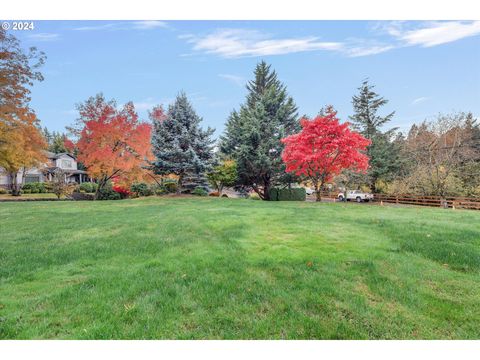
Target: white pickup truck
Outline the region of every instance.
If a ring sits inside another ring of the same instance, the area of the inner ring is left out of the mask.
[[[338,194],[338,199],[341,201],[345,201],[354,200],[359,203],[364,201],[367,202],[371,200],[374,198],[373,194],[364,192],[359,190],[348,190],[347,189],[346,194],[342,192]]]

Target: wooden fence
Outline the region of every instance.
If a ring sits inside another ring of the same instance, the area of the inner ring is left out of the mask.
[[[410,195],[406,194],[402,195],[392,195],[374,194],[374,201],[387,203],[406,204],[411,205],[428,206],[450,208],[456,208],[480,210],[480,198],[456,197],[447,197],[443,198],[438,196],[430,196]]]
[[[381,203],[379,202],[387,203],[400,204],[424,206],[439,207],[448,208],[467,209],[480,210],[480,198],[460,197],[448,197],[442,198],[438,196],[426,196],[406,194],[400,195],[396,195],[374,194],[374,202]],[[339,193],[329,192],[322,192],[321,195],[323,198],[336,199]]]

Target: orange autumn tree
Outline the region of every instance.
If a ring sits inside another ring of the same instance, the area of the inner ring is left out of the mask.
[[[43,76],[37,69],[43,65],[45,58],[44,54],[31,47],[27,54],[21,47],[18,40],[13,36],[0,29],[0,166],[6,172],[10,179],[12,195],[16,196],[20,195],[22,185],[18,180],[18,174],[27,169],[39,166],[46,161],[43,151],[47,146],[38,128],[38,120],[34,112],[30,107],[30,89],[34,81],[43,81]]]
[[[147,174],[146,166],[151,157],[150,144],[151,128],[150,124],[139,121],[133,103],[129,102],[119,109],[114,100],[106,101],[101,93],[76,106],[80,115],[74,128],[70,129],[78,138],[76,146],[78,150],[78,160],[84,164],[90,177],[97,179],[99,185],[95,197],[97,199],[100,192],[110,180],[115,179],[116,183],[128,186],[135,181],[143,180]]]

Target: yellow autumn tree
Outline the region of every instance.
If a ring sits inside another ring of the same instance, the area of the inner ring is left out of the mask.
[[[37,69],[44,64],[45,55],[31,47],[27,53],[20,47],[20,43],[15,37],[0,28],[0,165],[11,179],[11,187],[12,195],[19,195],[22,183],[18,183],[17,174],[23,170],[40,165],[46,161],[43,151],[47,145],[38,127],[38,120],[34,112],[30,107],[30,89],[34,81],[43,81],[43,76]]]

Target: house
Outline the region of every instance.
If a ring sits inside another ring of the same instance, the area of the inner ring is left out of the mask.
[[[32,168],[25,171],[22,170],[17,173],[17,179],[18,183],[43,182],[52,181],[54,172],[58,169],[61,169],[65,174],[65,181],[69,183],[81,183],[87,181],[91,181],[86,172],[77,168],[77,160],[73,155],[66,153],[60,153],[56,154],[51,152],[45,151],[48,161],[40,168]],[[11,180],[3,168],[0,167],[0,187],[9,188]]]

